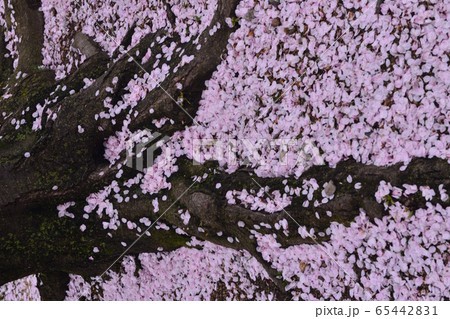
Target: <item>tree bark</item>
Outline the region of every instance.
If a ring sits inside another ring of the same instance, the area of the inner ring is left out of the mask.
[[[6,47],[6,45],[4,33],[5,30],[0,26],[0,88],[4,87],[3,86],[3,82],[8,79],[11,74],[13,70],[13,62],[11,58],[5,56],[9,53]],[[1,90],[0,94],[3,94]]]
[[[12,4],[15,10],[15,14],[17,25],[16,33],[21,39],[18,45],[19,57],[18,70],[26,73],[34,71],[38,66],[42,64],[42,49],[44,38],[43,34],[44,30],[44,21],[43,14],[38,10],[41,6],[41,0],[13,0]]]
[[[61,299],[68,273],[90,276],[100,275],[125,252],[121,242],[131,243],[137,238],[136,231],[131,231],[122,226],[110,238],[102,226],[102,219],[98,216],[87,221],[82,218],[86,196],[101,189],[115,179],[117,167],[109,168],[109,164],[104,158],[104,140],[121,128],[105,120],[96,121],[94,115],[104,110],[103,101],[107,97],[106,87],[111,87],[114,78],[118,77],[115,98],[119,99],[129,81],[135,74],[142,75],[144,71],[127,60],[139,50],[144,51],[163,31],[148,35],[135,47],[115,62],[86,39],[81,39],[89,51],[90,56],[80,68],[64,80],[55,81],[53,72],[36,68],[41,62],[43,20],[38,1],[15,0],[14,4],[18,15],[19,33],[23,38],[20,47],[19,67],[13,72],[23,71],[29,74],[24,78],[11,77],[12,67],[3,57],[4,42],[0,31],[0,89],[8,82],[13,97],[0,100],[0,111],[15,117],[27,108],[42,103],[59,86],[67,86],[66,91],[57,90],[58,101],[45,108],[59,113],[55,122],[44,117],[42,130],[33,132],[31,115],[27,116],[27,124],[16,130],[9,120],[0,117],[0,227],[0,284],[31,274],[42,273],[42,298]],[[383,205],[375,201],[374,195],[381,179],[399,187],[404,183],[426,185],[436,188],[442,183],[447,189],[450,185],[450,165],[446,160],[434,159],[414,159],[405,171],[399,171],[400,165],[380,167],[358,163],[352,160],[343,161],[335,168],[316,166],[304,173],[300,179],[288,178],[288,184],[293,187],[301,186],[304,179],[315,178],[319,185],[332,180],[337,187],[334,199],[316,208],[302,207],[303,197],[294,198],[290,206],[279,212],[271,214],[249,210],[243,206],[228,204],[224,196],[228,190],[257,189],[268,185],[271,191],[284,189],[283,178],[259,178],[246,171],[211,175],[203,182],[192,186],[192,176],[201,176],[213,169],[220,171],[217,163],[209,162],[202,166],[194,165],[186,158],[179,158],[177,164],[181,169],[169,179],[173,187],[157,195],[167,195],[169,199],[160,205],[161,215],[150,215],[152,222],[158,220],[171,226],[170,230],[150,229],[151,236],[144,235],[126,253],[132,255],[144,252],[156,252],[160,248],[169,251],[185,246],[191,235],[230,248],[247,250],[261,263],[282,293],[283,287],[276,273],[258,252],[253,225],[263,223],[273,225],[283,219],[288,221],[289,236],[278,230],[261,228],[258,232],[262,234],[277,234],[277,239],[283,247],[329,240],[326,236],[315,239],[301,237],[298,232],[299,226],[315,229],[316,233],[323,231],[334,221],[347,225],[364,209],[370,218],[381,218],[386,212]],[[166,91],[156,88],[134,108],[140,113],[131,124],[130,129],[147,128],[156,129],[151,120],[167,116],[174,120],[174,124],[167,124],[158,131],[168,136],[193,122],[167,94],[177,97],[180,93],[175,84],[179,81],[183,86],[183,95],[190,103],[184,106],[188,113],[194,114],[207,80],[215,70],[233,29],[226,26],[225,19],[232,16],[239,0],[222,0],[210,25],[200,37],[201,49],[189,44],[178,44],[189,55],[194,55],[194,60],[168,76],[161,85]],[[149,216],[155,196],[140,194],[137,200],[115,205],[121,216],[129,220],[136,220]],[[71,210],[76,218],[58,218],[56,206],[69,201],[77,203]],[[424,200],[419,196],[399,199],[412,210],[425,206]],[[191,215],[189,223],[185,226],[178,213],[178,209],[188,209]],[[344,181],[349,174],[363,186],[359,191]],[[95,83],[80,93],[85,77],[96,78]],[[218,21],[222,27],[212,37],[208,32]],[[177,37],[168,37],[158,47],[178,41]],[[170,63],[171,69],[181,61],[181,56],[174,56]],[[149,71],[155,61],[152,57],[143,67]],[[134,175],[132,169],[125,169],[125,177]],[[175,232],[176,227],[181,229],[189,235],[180,235]],[[77,134],[79,124],[86,130],[84,134]],[[156,111],[152,114],[146,111],[150,105]],[[80,230],[80,224],[86,224],[86,232]],[[98,247],[101,252],[93,254],[93,247]],[[226,237],[238,238],[231,244]],[[327,210],[334,212],[330,218],[325,214]],[[216,183],[222,183],[222,188],[215,190]],[[238,221],[245,222],[245,227],[238,227]],[[32,153],[30,158],[24,156],[25,151]],[[316,211],[323,217],[317,220]],[[69,95],[71,89],[79,93]],[[55,184],[59,190],[51,190]]]
[[[46,300],[63,301],[65,298],[67,287],[70,281],[69,274],[59,271],[53,271],[48,272],[39,274],[39,280],[38,284],[41,300]]]

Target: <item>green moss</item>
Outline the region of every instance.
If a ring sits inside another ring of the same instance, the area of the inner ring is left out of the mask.
[[[171,231],[156,231],[158,232],[153,232],[151,233],[152,239],[163,244],[166,250],[175,249],[181,247],[189,247],[185,244],[189,239],[175,233]]]
[[[51,260],[55,258],[87,258],[91,255],[92,249],[96,244],[93,240],[94,236],[89,236],[94,230],[86,230],[87,237],[80,237],[80,231],[77,223],[70,219],[66,218],[45,217],[41,215],[35,215],[31,214],[28,221],[23,225],[30,225],[33,229],[25,227],[21,230],[20,239],[17,234],[10,233],[0,238],[0,258],[5,258],[11,261],[12,265],[15,261],[30,262],[38,266],[47,260]]]
[[[234,28],[239,22],[240,20],[241,19],[235,16],[234,15],[231,19],[232,25]]]
[[[386,204],[390,206],[390,205],[394,205],[395,203],[393,199],[390,195],[387,195],[383,197],[384,200]]]

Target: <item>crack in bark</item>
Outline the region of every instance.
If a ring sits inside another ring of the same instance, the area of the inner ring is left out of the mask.
[[[78,69],[64,80],[55,82],[51,71],[32,69],[43,60],[38,53],[42,46],[42,18],[36,7],[40,1],[15,0],[18,8],[19,33],[26,37],[36,36],[32,42],[21,41],[19,67],[31,73],[27,78],[18,80],[14,98],[0,103],[1,110],[17,107],[14,112],[20,112],[31,103],[41,103],[48,95],[28,96],[24,101],[18,98],[25,89],[34,92],[49,92],[59,84],[78,89],[85,77],[94,77],[97,81],[81,93],[66,96],[54,105],[48,106],[53,110],[59,109],[57,121],[45,121],[43,131],[27,133],[24,140],[15,139],[13,134],[6,145],[0,144],[0,284],[37,272],[48,273],[50,277],[59,278],[61,273],[75,273],[87,276],[99,275],[124,251],[120,241],[134,241],[136,233],[122,227],[109,239],[98,216],[89,221],[81,219],[86,197],[114,180],[118,167],[111,167],[103,158],[103,140],[120,128],[107,121],[95,121],[94,115],[104,110],[103,101],[107,95],[105,88],[112,85],[113,78],[119,78],[114,98],[118,100],[123,93],[128,81],[142,70],[124,56],[114,63],[105,53],[97,49]],[[237,250],[245,249],[261,263],[281,292],[284,288],[276,272],[258,251],[254,232],[264,235],[275,234],[282,247],[315,242],[299,235],[297,224],[323,232],[333,222],[348,224],[364,209],[370,218],[380,218],[386,214],[384,206],[375,201],[374,194],[381,179],[401,188],[404,183],[430,186],[436,189],[438,185],[450,186],[450,164],[442,159],[414,159],[405,171],[399,171],[401,164],[385,167],[366,165],[350,160],[339,163],[336,168],[321,166],[312,167],[302,175],[301,179],[287,178],[290,187],[301,186],[304,179],[315,178],[319,185],[332,180],[337,187],[334,199],[316,208],[302,206],[303,198],[294,198],[290,206],[279,212],[270,214],[227,203],[225,196],[227,190],[259,189],[253,178],[262,186],[269,186],[271,191],[284,189],[283,178],[259,178],[244,170],[230,174],[220,173],[195,186],[170,209],[170,204],[187,190],[192,181],[191,176],[201,176],[219,166],[211,161],[201,166],[194,166],[188,158],[179,158],[177,164],[181,169],[171,177],[172,190],[160,192],[173,200],[160,203],[160,212],[168,211],[160,220],[183,230],[191,236]],[[176,82],[183,82],[183,92],[192,104],[186,106],[187,111],[194,115],[206,81],[220,62],[220,56],[233,29],[221,28],[211,37],[208,30],[218,22],[225,26],[225,18],[232,15],[239,0],[226,1],[222,0],[210,25],[200,37],[201,49],[197,50],[188,44],[179,44],[186,49],[186,54],[195,56],[194,61],[167,77],[162,84],[170,95],[177,96]],[[156,88],[135,107],[139,114],[131,124],[130,129],[154,128],[151,120],[166,116],[175,120],[175,124],[164,126],[159,132],[168,135],[184,128],[190,120],[161,89]],[[190,238],[171,231],[151,230],[152,237],[144,237],[129,253],[156,252],[159,246],[169,251],[184,246]],[[154,221],[158,216],[150,214],[154,197],[140,194],[139,198],[128,203],[116,204],[121,216],[134,221],[147,216]],[[75,219],[58,218],[56,208],[57,204],[75,200]],[[128,53],[133,56],[138,51],[147,48],[165,30],[147,36]],[[288,236],[281,230],[253,227],[262,223],[273,225],[283,219],[288,220]],[[398,200],[413,210],[425,205],[424,199],[403,197]],[[191,214],[191,221],[186,226],[178,213],[178,209],[188,209]],[[14,128],[7,122],[0,122],[0,135],[12,134]],[[94,245],[103,247],[93,263],[88,260]],[[351,174],[354,181],[363,184],[359,191],[344,180]],[[45,90],[32,83],[44,78]],[[91,231],[83,233],[78,228],[84,222]],[[31,146],[32,157],[26,159],[22,156],[25,150],[29,151]],[[77,127],[81,122],[85,130],[84,134],[77,134]],[[125,169],[124,177],[132,177],[135,172]],[[143,66],[148,67],[155,62],[154,56]],[[0,72],[7,76],[11,70],[0,68]],[[178,39],[168,37],[162,45]],[[171,61],[177,65],[181,58],[177,56]],[[152,116],[147,110],[150,106],[156,110]],[[247,227],[242,228],[236,224],[242,220]],[[49,191],[57,183],[60,188],[56,191]],[[236,238],[240,241],[229,242],[226,237]],[[223,188],[215,190],[216,183],[221,183]],[[333,215],[329,218],[325,211],[332,211]],[[3,49],[0,32],[0,54]],[[441,203],[436,196],[432,203]],[[316,219],[315,212],[319,213],[322,218]],[[326,235],[318,241],[330,239]],[[100,125],[104,131],[97,131]]]

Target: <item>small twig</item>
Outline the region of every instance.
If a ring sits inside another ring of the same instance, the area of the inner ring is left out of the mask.
[[[168,0],[161,0],[165,7],[166,7],[167,15],[168,20],[169,20],[173,27],[175,27],[176,19],[176,17],[172,10],[170,4],[166,1]]]
[[[384,0],[377,0],[375,13],[377,14],[381,14],[381,5],[383,4]]]
[[[116,59],[120,54],[121,52],[121,48],[126,49],[132,42],[132,37],[135,32],[136,27],[137,25],[137,21],[134,21],[123,38],[120,44],[114,52],[113,52],[112,56],[112,60]]]

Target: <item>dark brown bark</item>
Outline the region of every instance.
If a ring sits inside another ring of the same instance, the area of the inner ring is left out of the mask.
[[[40,295],[42,300],[50,300],[61,301],[65,299],[67,287],[70,281],[69,275],[64,272],[58,271],[50,272],[52,271],[48,272],[39,274],[39,280],[38,284]]]
[[[135,74],[143,75],[144,71],[136,64],[128,61],[130,55],[134,55],[138,49],[142,52],[165,31],[161,29],[158,33],[148,35],[134,48],[115,63],[100,51],[93,55],[73,74],[66,79],[58,82],[54,80],[53,72],[47,70],[27,69],[28,76],[17,80],[13,76],[9,80],[12,98],[0,101],[0,111],[10,114],[10,118],[18,117],[26,108],[43,102],[58,86],[67,86],[66,91],[56,90],[59,101],[46,107],[53,111],[59,110],[57,121],[43,118],[43,130],[35,132],[31,128],[31,111],[26,124],[17,131],[8,119],[0,119],[0,216],[2,223],[0,233],[0,253],[2,257],[0,284],[32,273],[61,271],[91,275],[98,274],[99,269],[106,269],[123,251],[122,241],[131,241],[136,238],[135,233],[120,230],[112,240],[107,237],[99,222],[91,224],[93,232],[85,235],[79,231],[80,219],[68,220],[57,218],[56,206],[70,199],[81,203],[89,193],[97,191],[110,182],[116,173],[115,167],[101,177],[97,172],[107,170],[108,164],[103,158],[103,141],[119,129],[108,122],[96,122],[93,115],[103,110],[103,101],[107,94],[104,89],[111,84],[113,78],[118,77],[117,99],[123,92],[123,88]],[[183,83],[192,104],[190,112],[198,102],[206,80],[212,73],[220,61],[220,55],[225,48],[232,29],[226,27],[225,19],[233,14],[238,0],[220,2],[210,27],[201,35],[202,49],[189,48],[189,43],[178,45],[186,49],[185,54],[195,54],[195,61],[171,74],[162,84],[171,95],[175,93],[174,78]],[[35,41],[19,48],[22,61],[28,61],[30,67],[37,61],[41,62],[42,32],[41,23],[42,15],[32,1],[21,0],[14,3],[19,23],[18,34],[27,33],[35,36]],[[155,251],[159,246],[169,250],[185,245],[186,237],[176,234],[172,231],[152,231],[152,237],[141,240],[130,250],[130,254],[146,251]],[[140,108],[153,101],[157,105],[154,117],[140,116],[140,124],[178,110],[168,102],[166,92],[156,88],[150,98],[142,102]],[[97,267],[87,259],[92,253],[94,242],[109,248],[103,250],[106,258],[101,257]],[[81,93],[70,96],[69,92],[73,89],[77,91],[84,85],[82,80],[87,77],[98,79],[91,87]],[[218,22],[225,27],[209,38],[209,29]],[[189,123],[185,115],[177,126],[166,130],[172,132]],[[157,44],[157,48],[178,40],[174,38],[167,38],[165,42]],[[171,62],[172,67],[180,62],[182,56],[174,56]],[[86,129],[83,135],[77,133],[79,123]],[[151,60],[143,66],[148,71],[155,60]],[[17,70],[25,71],[25,62],[20,62]],[[25,152],[33,154],[30,158],[23,157]],[[54,185],[60,188],[56,191],[51,190]],[[37,15],[34,23],[28,20]],[[99,126],[103,126],[103,133],[98,131]],[[97,90],[101,92],[99,96],[95,94]],[[32,52],[40,53],[33,57]]]
[[[5,40],[4,33],[5,30],[1,27],[0,28],[0,95],[2,95],[1,87],[3,87],[3,81],[7,80],[13,71],[13,61],[10,57],[6,57],[6,56],[9,52],[6,48],[6,44]]]
[[[382,13],[381,12],[381,5],[383,4],[384,0],[377,0],[376,5],[375,13],[376,12],[378,14]]]
[[[43,44],[44,19],[42,12],[38,11],[41,6],[41,0],[11,0],[15,11],[15,17],[18,25],[15,33],[21,38],[21,42],[18,45],[19,57],[18,70],[27,73],[34,71],[38,66],[42,64],[42,55],[41,51]]]
[[[36,132],[30,129],[32,118],[28,115],[27,124],[16,131],[9,121],[0,117],[0,189],[0,284],[34,273],[43,273],[44,288],[41,292],[44,298],[60,300],[67,272],[90,276],[102,274],[125,250],[120,242],[132,243],[138,236],[123,226],[110,238],[102,226],[102,218],[96,217],[86,221],[82,217],[86,197],[108,185],[115,177],[117,170],[104,160],[104,140],[120,129],[123,116],[118,116],[116,126],[105,120],[96,121],[94,115],[104,110],[103,101],[108,95],[104,88],[113,86],[112,79],[119,78],[113,98],[117,101],[124,92],[124,87],[135,74],[141,75],[145,72],[136,64],[127,60],[139,50],[143,52],[164,30],[148,35],[134,48],[115,62],[87,39],[81,39],[81,46],[89,49],[90,57],[79,69],[62,81],[54,81],[53,72],[30,67],[39,63],[42,40],[42,16],[36,8],[37,1],[16,0],[20,33],[36,36],[28,45],[20,45],[19,69],[30,73],[24,78],[9,77],[10,67],[5,68],[0,63],[0,87],[4,87],[2,79],[11,83],[13,98],[0,101],[0,111],[16,116],[29,106],[41,103],[58,85],[67,87],[66,92],[58,91],[59,101],[46,107],[54,111],[59,110],[56,121],[44,119],[43,130]],[[335,198],[328,203],[316,208],[304,208],[301,204],[305,197],[295,198],[290,206],[283,211],[270,214],[252,211],[242,206],[228,204],[224,196],[228,190],[258,189],[262,186],[270,186],[271,191],[284,189],[283,178],[258,178],[245,171],[210,175],[206,181],[192,185],[192,175],[201,176],[218,166],[213,161],[199,167],[184,157],[177,160],[181,170],[171,177],[172,189],[160,193],[168,196],[168,201],[160,202],[161,221],[172,226],[169,231],[150,229],[151,237],[144,235],[126,254],[153,252],[162,247],[167,251],[183,247],[192,236],[227,247],[247,250],[264,266],[282,294],[283,285],[270,265],[258,253],[253,231],[263,234],[277,234],[277,240],[285,247],[302,243],[315,243],[329,238],[301,238],[298,233],[299,225],[323,232],[333,221],[348,225],[364,208],[370,218],[381,218],[385,213],[384,206],[375,201],[374,194],[380,181],[384,180],[399,188],[403,183],[428,185],[436,189],[439,184],[450,185],[450,165],[446,161],[438,159],[415,159],[404,172],[399,170],[400,165],[381,167],[361,164],[351,160],[341,162],[335,169],[324,166],[310,168],[299,180],[288,178],[289,186],[301,186],[303,179],[315,178],[320,185],[331,180],[337,185]],[[140,113],[131,124],[131,130],[142,128],[156,130],[151,121],[167,115],[176,122],[162,127],[159,131],[168,136],[190,124],[192,120],[169,96],[180,96],[175,83],[183,83],[183,96],[190,102],[182,105],[188,113],[194,115],[206,81],[220,62],[232,29],[226,27],[225,18],[232,16],[239,0],[222,0],[210,26],[220,22],[223,27],[211,37],[207,28],[199,40],[203,47],[199,50],[189,44],[177,44],[189,55],[196,56],[191,63],[170,74],[161,84],[165,91],[157,87],[134,108]],[[140,194],[138,199],[125,204],[114,204],[123,218],[136,221],[144,216],[155,222],[160,215],[156,214],[149,216],[154,196]],[[77,204],[69,210],[75,214],[75,219],[57,217],[57,204],[73,201]],[[412,210],[425,205],[419,196],[399,199]],[[67,92],[73,89],[79,92],[85,77],[96,78],[95,83],[84,91],[71,95]],[[273,225],[285,218],[289,224],[289,236],[274,229]],[[178,209],[188,209],[192,215],[189,224],[185,226],[178,213]],[[349,174],[363,186],[359,191],[344,181]],[[255,229],[254,225],[262,223],[272,225],[272,229]],[[170,63],[171,69],[181,61],[181,56],[174,56]],[[148,72],[155,61],[151,58],[144,66]],[[185,231],[187,236],[175,233],[176,226]],[[180,39],[169,37],[160,46]],[[86,130],[82,135],[77,133],[79,124]],[[125,168],[125,177],[136,173]],[[85,232],[79,231],[82,223],[88,227]],[[324,214],[328,209],[333,212],[332,218]],[[238,221],[243,221],[247,227],[238,227]],[[147,111],[150,106],[156,111],[152,115]],[[31,152],[30,159],[23,156],[24,152]],[[226,237],[238,238],[231,244]],[[100,252],[96,254],[91,250],[99,246]],[[215,190],[216,183],[222,183],[222,188]],[[320,220],[315,217],[315,211],[322,215]],[[47,287],[55,285],[55,294]],[[51,189],[55,185],[59,186],[57,192]],[[34,22],[28,21],[29,17],[36,17]],[[0,34],[0,54],[3,47]],[[93,262],[88,258],[95,255]]]
[[[17,114],[30,105],[35,105],[59,84],[68,86],[65,93],[58,91],[61,101],[49,107],[52,111],[59,109],[58,118],[54,121],[47,120],[44,124],[45,130],[36,133],[29,130],[18,131],[6,120],[0,128],[0,135],[4,144],[14,144],[10,153],[0,152],[0,158],[5,165],[0,166],[0,185],[9,185],[0,198],[0,206],[19,201],[45,197],[58,197],[95,191],[99,185],[86,186],[86,180],[93,180],[98,169],[103,169],[107,164],[103,157],[103,144],[105,139],[121,129],[121,116],[117,118],[117,125],[112,125],[110,121],[96,121],[94,116],[104,110],[103,100],[109,95],[104,89],[112,84],[112,80],[118,76],[116,98],[120,96],[129,80],[136,74],[143,75],[144,71],[135,63],[127,61],[140,49],[148,48],[163,31],[146,36],[139,44],[103,73],[105,64],[103,55],[95,55],[67,80],[57,83],[36,77],[46,75],[45,71],[33,73],[28,82],[22,81],[23,91],[31,89],[38,90],[29,82],[48,83],[48,87],[39,91],[34,100],[29,97],[23,101],[7,100],[0,106],[0,110],[8,109]],[[212,37],[209,36],[209,27],[199,41],[204,45],[198,51],[187,44],[179,46],[189,48],[185,51],[186,55],[195,54],[195,60],[168,76],[161,85],[165,90],[155,89],[135,109],[141,113],[132,125],[151,129],[151,120],[167,115],[177,121],[176,125],[163,129],[165,134],[181,129],[192,120],[167,96],[176,96],[175,82],[183,82],[184,89],[192,104],[185,109],[195,115],[195,106],[200,98],[204,86],[204,82],[212,73],[220,60],[220,55],[226,46],[231,29],[224,27]],[[231,16],[238,1],[223,1],[219,7],[211,25],[220,22],[225,25],[225,18]],[[71,96],[67,93],[72,89],[79,89],[83,78],[94,76],[98,78],[92,86],[80,93]],[[171,65],[177,65],[182,56],[172,57]],[[20,87],[11,94],[17,96],[28,95],[21,91]],[[156,110],[154,114],[142,111],[150,105]],[[33,155],[28,159],[22,157],[26,148]],[[77,133],[80,122],[85,129],[85,133],[81,135]],[[151,59],[143,67],[148,71],[155,60]],[[56,182],[59,188],[59,192],[49,192]],[[17,134],[23,134],[27,138],[17,141]],[[163,44],[169,44],[177,39],[168,38]],[[106,184],[108,180],[104,178],[99,182]],[[56,178],[47,178],[50,174]],[[100,125],[103,131],[97,130]]]
[[[172,10],[170,4],[165,0],[161,0],[166,9],[167,18],[172,25],[174,27],[175,27],[176,19],[175,15]]]

